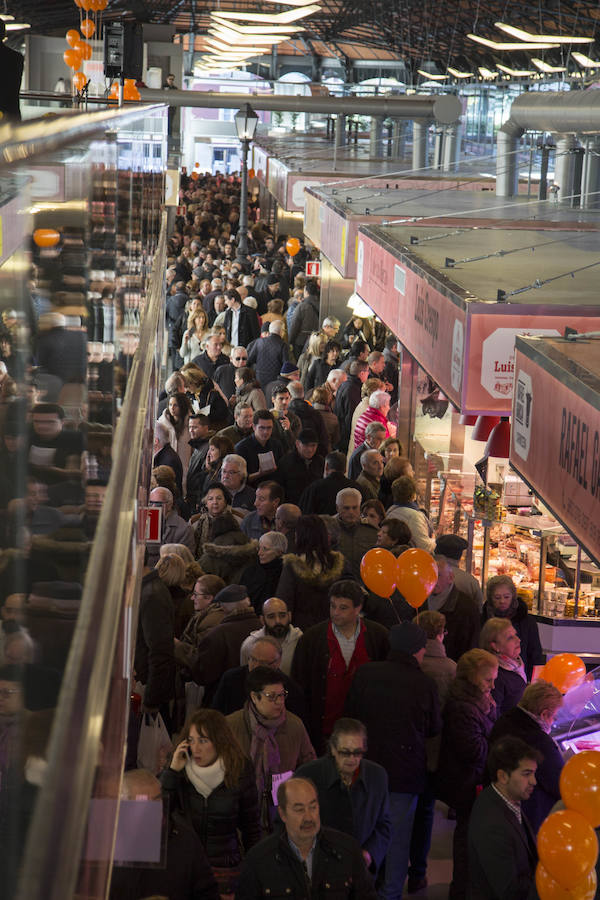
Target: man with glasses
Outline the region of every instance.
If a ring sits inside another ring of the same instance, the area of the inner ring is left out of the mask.
[[[269,832],[275,819],[277,789],[280,783],[290,777],[299,765],[315,759],[316,755],[302,721],[296,716],[286,710],[285,702],[288,692],[284,684],[284,676],[280,670],[269,667],[257,666],[248,675],[246,682],[246,701],[243,708],[228,716],[227,721],[245,754],[250,757],[254,766],[261,813],[261,826]]]
[[[247,664],[232,668],[225,672],[221,678],[212,701],[212,708],[220,711],[226,716],[240,709],[243,705],[246,695],[245,686],[249,673],[258,667],[266,667],[280,671],[282,655],[281,643],[274,637],[265,635],[256,638],[250,648]],[[304,721],[306,713],[305,703],[303,693],[299,685],[287,675],[282,672],[283,684],[288,693],[286,704],[288,710]]]
[[[221,482],[229,491],[231,495],[231,508],[254,511],[255,507],[255,490],[246,484],[247,468],[244,458],[236,454],[228,454],[223,460],[220,472]]]
[[[215,372],[213,377],[215,382],[221,389],[231,404],[237,399],[235,381],[235,373],[236,369],[243,368],[248,365],[248,353],[245,347],[239,346],[234,346],[231,351],[230,359],[227,363],[218,367]]]
[[[354,836],[361,847],[367,868],[374,874],[381,867],[391,841],[391,824],[389,810],[387,773],[380,765],[364,758],[367,751],[367,734],[365,726],[358,719],[342,718],[337,720],[329,741],[329,754],[303,765],[296,772],[297,776],[309,779],[315,784],[318,793],[322,824]]]

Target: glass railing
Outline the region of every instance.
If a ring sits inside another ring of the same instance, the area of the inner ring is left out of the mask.
[[[143,553],[137,531],[150,477],[154,388],[160,376],[166,247],[163,207],[167,147],[165,106],[138,107],[63,115],[0,129],[0,843],[0,896],[10,898],[104,897],[108,880],[127,723],[129,663]]]

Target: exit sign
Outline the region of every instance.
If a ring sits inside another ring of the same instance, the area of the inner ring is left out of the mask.
[[[320,277],[320,268],[321,264],[319,260],[310,260],[306,262],[306,276],[309,277],[316,278]]]

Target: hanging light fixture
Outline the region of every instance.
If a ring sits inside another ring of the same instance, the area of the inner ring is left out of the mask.
[[[475,426],[478,417],[476,415],[462,414],[459,419],[459,424],[463,426]]]
[[[514,77],[530,77],[536,75],[535,71],[531,70],[517,70],[504,65],[498,63],[496,67],[501,71],[507,75]]]
[[[504,51],[521,51],[525,50],[554,49],[560,45],[555,42],[499,42],[481,37],[472,33],[468,33],[467,38],[482,45],[495,50]]]
[[[593,43],[594,37],[573,36],[565,35],[536,35],[514,26],[499,22],[495,22],[495,26],[507,34],[518,39],[518,40],[540,44],[547,42],[551,42],[561,44],[586,44]]]
[[[494,79],[498,77],[497,73],[485,67],[479,66],[478,70],[481,76],[485,80],[490,80]]]
[[[446,75],[430,73],[422,69],[417,69],[418,73],[424,77],[436,81],[442,81],[446,80]]]
[[[600,68],[600,60],[594,60],[582,53],[577,51],[572,51],[571,55],[576,61],[579,65],[585,68]]]
[[[456,78],[463,79],[475,77],[473,72],[464,72],[455,68],[448,66],[447,71]]]
[[[566,72],[566,67],[562,66],[552,66],[542,60],[538,58],[532,58],[532,62],[539,70],[545,74],[549,74],[562,72]]]
[[[321,10],[320,6],[315,4],[295,9],[291,9],[273,15],[251,12],[220,11],[211,13],[212,17],[227,21],[232,20],[237,21],[263,23],[270,25],[284,25],[292,23],[311,15],[316,12]]]
[[[485,449],[485,457],[508,458],[510,453],[510,441],[511,431],[509,417],[502,417],[498,423],[494,426],[489,435]]]
[[[471,439],[482,442],[487,441],[492,430],[500,421],[500,416],[486,416],[480,415],[478,418],[471,435]]]

